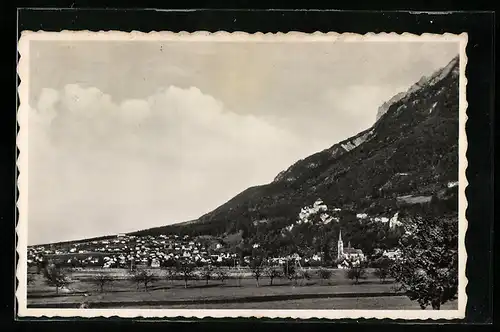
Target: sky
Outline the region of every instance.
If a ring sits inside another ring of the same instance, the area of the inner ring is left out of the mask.
[[[28,163],[28,244],[37,244],[72,240],[132,231],[195,219],[217,207],[248,187],[271,182],[276,175],[298,160],[320,151],[373,125],[379,106],[396,94],[407,89],[422,77],[447,64],[458,52],[458,43],[442,42],[411,43],[393,42],[315,42],[307,43],[138,41],[30,41],[30,53]]]

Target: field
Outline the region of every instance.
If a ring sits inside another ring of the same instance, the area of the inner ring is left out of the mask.
[[[278,309],[288,310],[303,309],[316,309],[320,310],[324,309],[363,310],[421,310],[417,303],[410,300],[405,296],[379,296],[377,297],[332,298],[316,299],[306,299],[277,301],[259,302],[231,303],[193,305],[169,305],[165,306],[161,305],[147,307],[153,309]],[[442,305],[442,310],[457,310],[457,305],[456,301]]]
[[[334,270],[330,280],[322,280],[311,270],[312,278],[308,280],[291,281],[287,279],[275,279],[271,286],[268,278],[261,278],[258,286],[248,271],[241,281],[231,277],[223,282],[219,280],[209,280],[208,285],[205,280],[189,280],[187,289],[182,280],[170,280],[161,277],[162,271],[156,270],[160,278],[145,290],[143,284],[137,289],[137,284],[126,278],[128,272],[118,269],[103,270],[115,279],[104,287],[103,292],[100,292],[99,286],[91,281],[91,276],[97,274],[95,270],[71,271],[70,276],[73,281],[68,287],[62,289],[56,294],[55,288],[46,285],[42,276],[34,273],[34,280],[28,287],[28,307],[48,308],[79,307],[84,302],[91,308],[207,308],[250,309],[254,308],[267,309],[419,309],[419,304],[396,292],[392,281],[382,282],[373,276],[371,271],[367,271],[366,277],[357,284],[345,277],[343,270]],[[451,303],[442,309],[456,307],[456,303]]]

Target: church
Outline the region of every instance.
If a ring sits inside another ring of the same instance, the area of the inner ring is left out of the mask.
[[[364,252],[360,249],[352,248],[349,241],[347,247],[344,247],[342,239],[342,234],[340,230],[339,234],[339,238],[337,248],[337,259],[339,262],[344,260],[348,260],[352,261],[356,260],[363,261],[365,260]],[[341,263],[339,267],[339,268],[343,267]]]

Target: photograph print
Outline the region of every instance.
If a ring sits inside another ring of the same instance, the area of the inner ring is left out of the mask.
[[[466,148],[466,34],[381,34],[291,33],[281,34],[213,33],[67,32],[23,32],[19,44],[18,174],[19,200],[17,291],[20,317],[208,317],[453,319],[464,317],[467,299],[465,270]]]

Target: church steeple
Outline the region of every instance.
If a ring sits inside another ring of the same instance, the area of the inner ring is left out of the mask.
[[[342,238],[341,231],[340,229],[339,236],[338,245],[338,249],[337,254],[338,252],[337,259],[341,259],[343,256],[343,243]]]

